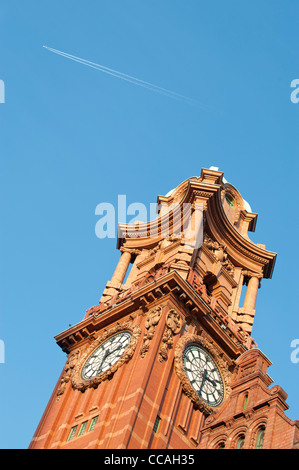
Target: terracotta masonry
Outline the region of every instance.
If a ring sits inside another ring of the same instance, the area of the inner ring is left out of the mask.
[[[285,415],[287,394],[279,385],[273,385],[267,371],[270,361],[257,346],[251,335],[257,296],[263,280],[272,277],[276,254],[250,240],[248,232],[255,230],[257,216],[235,188],[223,178],[223,172],[213,169],[202,169],[201,176],[189,178],[165,196],[159,196],[157,201],[158,213],[154,221],[136,226],[120,225],[117,247],[122,253],[111,280],[107,282],[99,304],[87,310],[82,321],[56,336],[57,343],[67,355],[65,365],[32,440],[30,448],[178,449],[239,448],[299,448],[299,422],[291,420]],[[245,292],[243,305],[240,300]]]

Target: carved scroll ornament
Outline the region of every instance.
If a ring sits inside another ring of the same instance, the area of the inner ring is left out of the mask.
[[[234,272],[234,266],[229,259],[227,253],[227,249],[226,245],[223,245],[213,240],[209,237],[206,234],[204,240],[204,245],[212,252],[217,259],[217,260],[221,262],[222,265],[232,276]]]
[[[57,394],[58,400],[60,397],[64,392],[67,384],[70,380],[71,378],[72,372],[80,356],[80,350],[78,349],[76,350],[71,352],[68,356],[68,358],[66,362],[61,380],[57,390]]]
[[[168,350],[173,344],[173,335],[177,334],[181,330],[182,324],[182,320],[180,315],[175,309],[171,309],[168,313],[166,319],[166,326],[163,335],[162,340],[162,344],[160,348],[158,358],[160,362],[167,359]]]
[[[142,358],[145,357],[145,356],[149,349],[151,340],[152,340],[157,326],[160,320],[162,313],[162,306],[157,306],[150,310],[145,321],[145,331],[143,339],[143,344],[141,348],[140,353]]]

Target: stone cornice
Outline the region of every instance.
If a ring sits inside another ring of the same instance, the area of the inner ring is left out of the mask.
[[[113,323],[118,321],[124,317],[137,312],[141,313],[148,310],[155,303],[168,297],[172,297],[179,300],[182,307],[186,313],[186,317],[193,318],[200,322],[201,326],[205,328],[218,343],[228,350],[230,356],[236,358],[248,349],[242,342],[241,338],[231,329],[229,325],[224,324],[221,318],[203,299],[192,287],[189,283],[182,278],[176,271],[173,270],[159,278],[135,291],[132,292],[119,303],[113,305],[101,311],[101,305],[92,308],[93,313],[84,319],[79,323],[66,330],[55,337],[58,344],[64,351],[68,353],[93,334]]]
[[[211,200],[206,212],[206,218],[208,226],[213,236],[217,240],[221,240],[226,246],[228,255],[235,265],[242,267],[245,269],[262,273],[264,278],[271,278],[276,260],[276,254],[265,249],[242,236],[236,229],[228,219],[223,208],[219,191],[216,197]]]
[[[186,203],[190,205],[194,211],[194,202],[205,204],[220,188],[220,184],[213,184],[210,182],[203,182],[196,179],[189,179],[183,183],[175,190],[174,195],[168,196],[158,196],[158,203],[167,208],[165,212],[159,214],[157,218],[149,222],[144,223],[142,222],[138,223],[138,230],[136,230],[136,224],[119,224],[118,231],[118,235],[117,248],[120,249],[124,242],[128,243],[128,246],[140,249],[144,247],[155,246],[164,236],[163,234],[167,233],[171,236],[174,234],[183,232],[183,207],[186,207]],[[173,207],[172,215],[170,218],[168,210]]]

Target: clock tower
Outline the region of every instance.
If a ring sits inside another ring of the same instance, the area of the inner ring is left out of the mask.
[[[251,241],[247,233],[255,230],[257,216],[233,185],[225,180],[222,172],[212,169],[202,169],[200,177],[191,177],[165,196],[158,196],[158,217],[151,222],[119,225],[117,247],[121,254],[112,278],[107,283],[99,303],[87,311],[82,321],[57,335],[55,339],[67,356],[65,365],[32,440],[29,448],[143,449],[275,448],[294,448],[299,446],[299,422],[290,420],[285,414],[287,393],[278,385],[273,386],[266,369],[272,364],[258,347],[251,335],[257,295],[263,279],[271,278],[277,254]]]

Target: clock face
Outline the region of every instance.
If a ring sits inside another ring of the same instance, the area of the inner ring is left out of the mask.
[[[200,398],[201,399],[210,406],[218,406],[223,401],[224,395],[224,386],[221,374],[215,362],[209,353],[199,345],[190,345],[185,350],[183,356],[183,364],[185,372],[192,386]]]
[[[97,348],[89,357],[86,361],[82,369],[81,376],[83,380],[87,380],[92,378],[109,369],[122,355],[129,344],[131,340],[132,334],[126,331],[116,334],[108,339]]]

